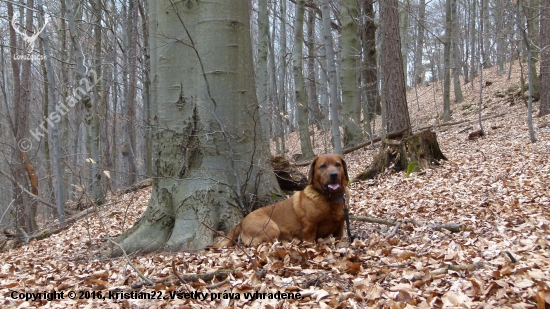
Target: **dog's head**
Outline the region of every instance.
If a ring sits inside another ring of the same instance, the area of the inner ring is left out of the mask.
[[[314,159],[310,166],[308,178],[309,183],[317,190],[328,194],[337,193],[342,193],[344,192],[349,180],[346,163],[340,155],[336,154],[325,154],[319,156]]]

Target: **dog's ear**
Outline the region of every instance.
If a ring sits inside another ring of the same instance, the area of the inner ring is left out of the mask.
[[[347,165],[344,159],[341,156],[341,159],[346,180],[349,181],[347,166]]]
[[[315,157],[310,165],[308,175],[308,184],[312,184],[314,177],[314,173],[316,162],[318,157]]]

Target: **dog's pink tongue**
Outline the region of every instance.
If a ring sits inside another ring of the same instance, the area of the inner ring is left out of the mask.
[[[329,184],[327,185],[329,189],[333,190],[337,190],[340,186],[337,182],[336,184]]]

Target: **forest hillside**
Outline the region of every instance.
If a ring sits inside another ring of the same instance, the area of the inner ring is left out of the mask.
[[[408,90],[408,105],[414,130],[432,125],[443,154],[449,159],[436,168],[407,175],[384,173],[371,180],[351,183],[351,215],[381,218],[391,225],[352,220],[352,233],[360,237],[352,242],[327,239],[315,244],[263,244],[255,248],[237,248],[139,254],[112,259],[103,257],[104,251],[114,238],[132,226],[148,206],[151,187],[110,197],[102,207],[89,209],[87,214],[58,233],[11,249],[4,248],[0,255],[0,307],[7,308],[366,308],[550,308],[550,116],[533,119],[537,142],[530,143],[527,122],[527,109],[521,96],[518,64],[510,76],[497,76],[495,69],[487,70],[482,81],[482,115],[486,136],[468,140],[468,134],[478,129],[477,110],[480,97],[479,80],[463,86],[465,102],[452,104],[452,125],[442,125],[441,84],[434,83]],[[368,165],[377,151],[369,146],[345,155],[352,179]],[[317,135],[315,153],[322,153],[330,137]],[[299,152],[299,142],[296,136],[290,136],[288,157]],[[456,233],[437,226],[451,223],[459,229]]]

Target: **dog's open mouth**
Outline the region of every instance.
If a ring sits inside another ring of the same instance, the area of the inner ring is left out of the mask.
[[[334,184],[329,184],[326,186],[329,190],[334,191],[338,190],[340,188],[340,184],[336,183],[332,183]]]

